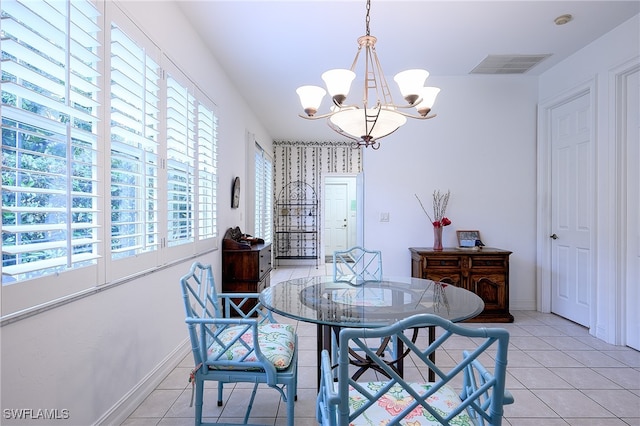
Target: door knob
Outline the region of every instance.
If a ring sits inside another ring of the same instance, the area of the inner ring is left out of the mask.
[[[554,232],[550,237],[551,238],[555,240],[559,238]]]

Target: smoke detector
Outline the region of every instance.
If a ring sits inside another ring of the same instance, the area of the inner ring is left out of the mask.
[[[554,19],[555,24],[558,25],[562,25],[566,24],[572,20],[573,18],[571,14],[563,14]]]

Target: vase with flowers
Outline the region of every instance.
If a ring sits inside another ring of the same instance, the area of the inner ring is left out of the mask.
[[[442,239],[442,232],[444,227],[449,225],[452,223],[450,219],[445,216],[446,210],[451,192],[449,190],[445,193],[440,192],[440,190],[434,190],[433,195],[433,218],[431,217],[418,196],[414,194],[427,217],[433,226],[434,236],[434,240],[433,249],[439,251],[443,250]]]

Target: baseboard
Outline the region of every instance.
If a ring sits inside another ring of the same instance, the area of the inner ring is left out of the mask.
[[[190,340],[188,338],[182,343],[133,388],[126,394],[110,409],[93,424],[96,425],[110,425],[123,423],[135,410],[155,389],[167,376],[184,358],[191,350]]]

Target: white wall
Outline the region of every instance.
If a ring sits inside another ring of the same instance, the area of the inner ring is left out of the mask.
[[[621,324],[622,296],[617,273],[624,272],[621,236],[628,234],[619,220],[623,201],[618,182],[622,182],[624,171],[618,167],[616,137],[621,137],[615,112],[616,100],[614,77],[624,69],[640,62],[640,15],[637,15],[615,29],[579,51],[541,76],[539,86],[540,103],[544,104],[569,95],[582,85],[594,81],[596,121],[592,127],[596,129],[595,138],[596,175],[595,195],[596,203],[595,220],[596,262],[595,266],[596,274],[592,317],[591,332],[609,343],[621,343],[619,336]],[[549,211],[541,204],[540,215],[548,215]],[[637,182],[629,182],[637,190]],[[549,230],[540,230],[548,234]]]
[[[479,230],[483,242],[488,246],[510,250],[510,309],[535,309],[536,126],[537,78],[496,76],[430,77],[430,83],[443,89],[433,109],[439,116],[427,121],[411,120],[394,134],[382,140],[379,151],[365,150],[364,165],[365,189],[365,245],[369,248],[382,250],[385,275],[411,275],[409,247],[431,247],[433,243],[432,227],[413,194],[417,194],[430,210],[433,190],[452,191],[446,215],[453,223],[444,229],[444,246],[457,246],[456,229]],[[390,221],[386,223],[379,220],[381,212],[389,212]]]
[[[178,278],[187,272],[192,259],[185,262],[31,317],[3,326],[1,330],[1,409],[33,408],[69,410],[70,419],[64,424],[89,425],[103,418],[109,423],[117,417],[104,417],[112,407],[131,392],[164,363],[173,366],[185,353],[187,336]],[[250,131],[271,151],[271,142],[264,129],[239,95],[233,85],[183,17],[175,2],[140,2],[105,2],[105,8],[120,6],[217,105],[220,119],[219,136],[219,232],[221,237],[228,227],[239,225],[244,228],[246,201],[236,210],[230,209],[230,193],[233,176],[246,177],[245,132]],[[218,285],[220,281],[220,252],[215,250],[200,259],[213,264]],[[15,422],[5,419],[3,411],[2,424],[33,424],[34,420]],[[243,185],[243,197],[248,193]],[[51,422],[37,420],[43,425]]]

